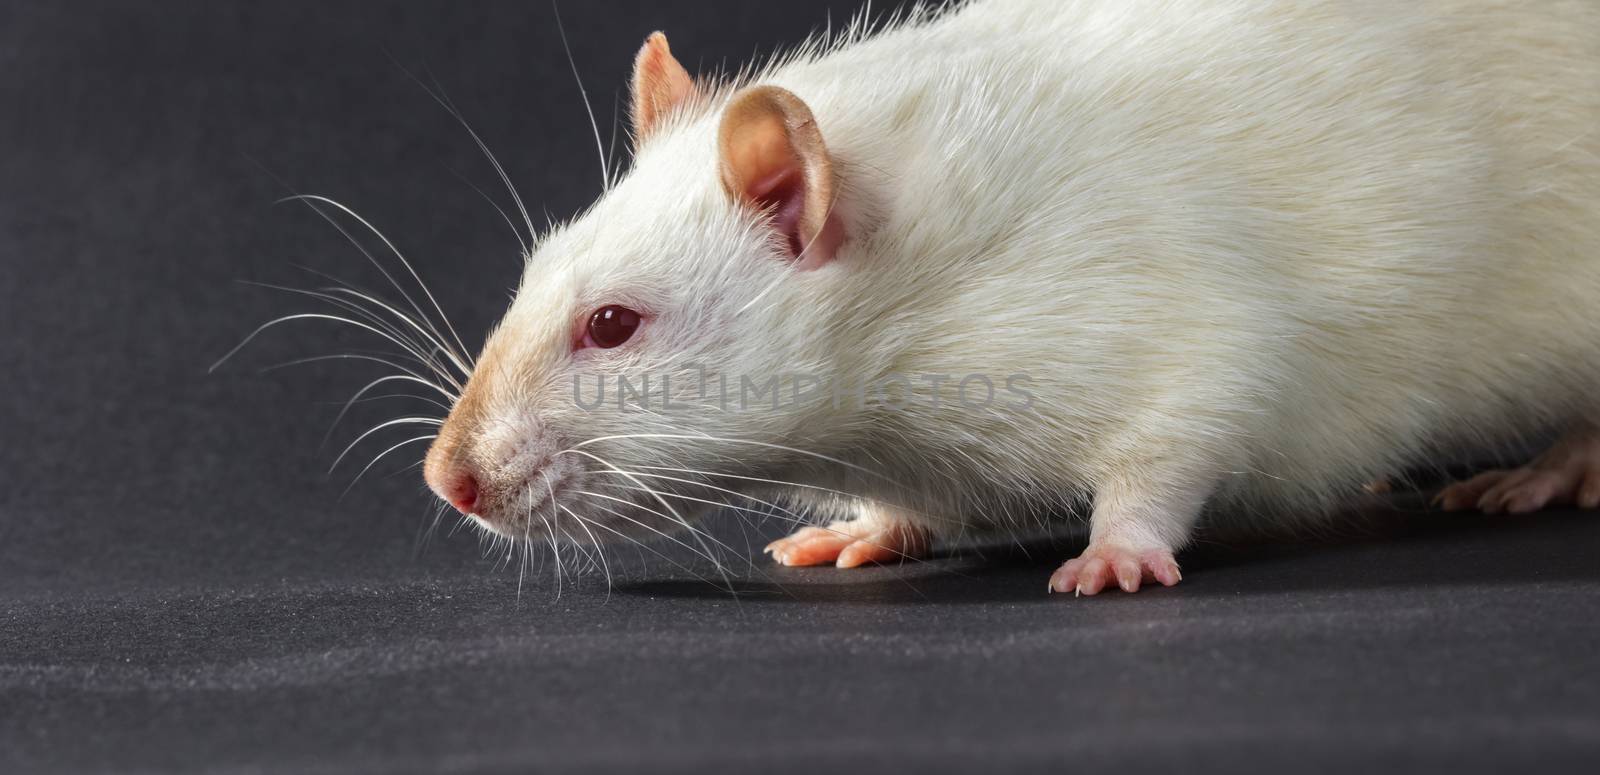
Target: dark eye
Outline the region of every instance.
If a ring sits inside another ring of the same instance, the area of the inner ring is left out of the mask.
[[[629,340],[639,326],[641,318],[638,313],[630,309],[615,305],[608,305],[594,312],[588,323],[588,339],[594,346],[602,348],[613,348],[621,345]]]

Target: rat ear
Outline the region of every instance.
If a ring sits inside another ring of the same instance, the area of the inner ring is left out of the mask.
[[[643,144],[665,115],[697,94],[697,88],[691,76],[672,55],[665,35],[657,30],[648,37],[635,58],[632,80],[632,122],[636,146]]]
[[[750,87],[734,95],[722,118],[718,136],[721,181],[729,196],[767,212],[801,269],[816,268],[832,258],[843,238],[843,227],[834,211],[835,175],[832,161],[810,109],[801,99],[789,91],[773,86]]]

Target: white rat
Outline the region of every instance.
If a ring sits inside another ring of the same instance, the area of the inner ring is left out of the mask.
[[[694,80],[655,33],[638,53],[632,86],[635,165],[585,214],[539,239],[517,293],[425,459],[431,488],[487,529],[517,539],[594,542],[672,536],[718,504],[820,522],[768,547],[781,564],[851,566],[924,553],[940,537],[1034,527],[1091,502],[1090,545],[1051,576],[1050,589],[1086,593],[1180,580],[1175,556],[1203,521],[1210,529],[1308,527],[1390,472],[1469,459],[1553,428],[1568,431],[1556,449],[1522,469],[1490,473],[1442,492],[1445,507],[1527,511],[1555,501],[1600,504],[1600,434],[1595,429],[1600,350],[1600,5],[1589,1],[984,0],[819,44],[729,81]]]

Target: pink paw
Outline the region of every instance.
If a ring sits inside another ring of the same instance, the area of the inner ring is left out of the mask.
[[[771,543],[764,550],[780,564],[793,567],[832,564],[840,568],[851,568],[866,564],[887,564],[925,557],[929,549],[932,538],[926,529],[910,525],[897,523],[887,525],[874,521],[851,520],[834,522],[825,527],[812,526],[803,528],[788,536]]]
[[[1462,482],[1456,482],[1444,488],[1434,499],[1434,504],[1448,511],[1476,508],[1488,514],[1509,513],[1517,514],[1533,512],[1550,505],[1574,505],[1588,509],[1600,507],[1600,432],[1587,426],[1566,435],[1545,453],[1521,468],[1488,471]]]
[[[1181,574],[1172,552],[1162,549],[1133,550],[1116,545],[1090,545],[1082,555],[1065,563],[1052,574],[1048,588],[1050,592],[1072,592],[1083,595],[1094,595],[1113,584],[1127,592],[1136,592],[1144,581],[1157,581],[1165,586],[1173,586],[1181,580]]]

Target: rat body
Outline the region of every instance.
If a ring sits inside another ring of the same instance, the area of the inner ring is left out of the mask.
[[[1600,449],[1591,430],[1600,357],[1600,6],[1585,2],[1526,4],[1471,0],[1408,3],[1200,0],[1162,2],[989,0],[801,52],[727,85],[694,82],[655,34],[640,53],[633,82],[636,165],[587,212],[539,241],[518,292],[428,455],[425,475],[434,489],[485,527],[512,537],[596,542],[675,535],[713,503],[822,521],[768,548],[782,563],[855,565],[923,552],[934,538],[1034,526],[1089,500],[1091,546],[1055,573],[1050,587],[1087,593],[1179,580],[1175,557],[1204,518],[1209,529],[1295,529],[1327,517],[1372,479],[1412,467],[1462,461],[1552,428],[1571,429],[1557,477],[1508,471],[1446,491],[1447,505],[1600,502]],[[893,384],[896,390],[827,392],[729,406],[718,391],[801,374],[848,386]],[[637,387],[651,377],[634,402],[594,401],[596,385]]]

